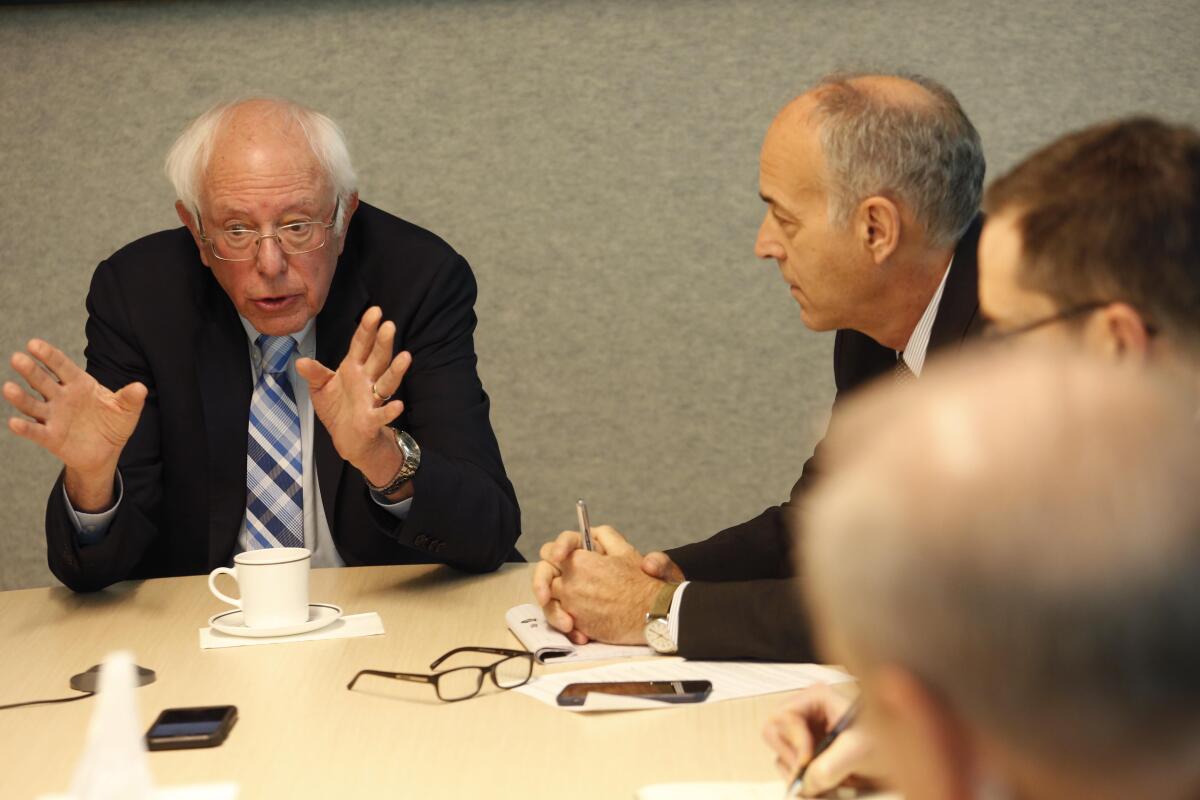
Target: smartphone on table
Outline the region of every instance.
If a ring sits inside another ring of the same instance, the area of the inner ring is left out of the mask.
[[[146,734],[146,742],[149,750],[161,750],[214,747],[222,743],[237,720],[237,708],[231,705],[201,707],[169,708],[161,712]]]
[[[713,688],[711,682],[706,680],[683,680],[679,681],[644,681],[576,683],[567,685],[556,697],[557,704],[564,706],[583,705],[588,693],[593,692],[637,697],[659,701],[675,703],[687,703],[700,702],[707,698]]]

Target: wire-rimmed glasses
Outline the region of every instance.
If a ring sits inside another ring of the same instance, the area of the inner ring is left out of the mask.
[[[208,244],[213,255],[219,260],[236,262],[253,260],[257,255],[262,239],[274,238],[284,254],[299,255],[320,249],[327,243],[329,229],[336,223],[340,206],[340,195],[336,201],[330,222],[304,221],[277,226],[273,233],[265,234],[257,230],[241,226],[216,231],[212,237],[206,234],[198,207],[195,211],[199,228],[200,240]]]
[[[446,702],[456,702],[474,697],[481,691],[485,677],[490,675],[495,687],[504,690],[515,688],[528,682],[532,674],[534,654],[526,651],[501,648],[477,647],[460,647],[449,651],[431,663],[429,668],[433,670],[456,654],[467,652],[504,656],[488,666],[464,666],[427,674],[396,672],[367,669],[360,670],[346,686],[351,691],[361,676],[368,675],[410,682],[432,684],[439,699]]]

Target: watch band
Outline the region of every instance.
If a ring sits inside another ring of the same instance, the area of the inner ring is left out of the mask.
[[[421,456],[420,447],[408,433],[395,428],[389,428],[393,434],[394,440],[402,457],[402,462],[395,476],[387,484],[380,486],[373,484],[364,476],[364,481],[372,491],[385,496],[397,491],[415,475],[420,464]]]
[[[656,595],[647,615],[648,618],[661,617],[668,617],[675,592],[681,584],[668,582],[662,587]]]

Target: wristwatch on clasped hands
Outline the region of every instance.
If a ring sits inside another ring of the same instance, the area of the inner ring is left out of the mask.
[[[382,486],[376,486],[364,477],[364,480],[372,491],[384,496],[394,493],[412,478],[418,470],[421,459],[420,447],[408,433],[394,428],[389,428],[393,436],[403,460],[396,474],[391,481]]]
[[[661,654],[672,654],[678,651],[677,643],[669,636],[670,623],[669,614],[675,592],[681,584],[677,583],[666,583],[657,594],[646,617],[644,632],[647,643],[657,652]]]

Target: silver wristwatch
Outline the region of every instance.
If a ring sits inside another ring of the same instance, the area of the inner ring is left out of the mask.
[[[403,460],[396,474],[391,481],[382,486],[376,486],[364,477],[364,480],[372,491],[385,496],[395,492],[412,478],[418,470],[421,459],[420,447],[408,433],[395,428],[389,428],[393,435],[395,441]]]
[[[656,596],[646,617],[644,632],[647,643],[657,652],[663,654],[672,654],[678,651],[677,643],[670,636],[670,622],[669,615],[675,592],[679,588],[680,583],[667,583],[661,588]]]

